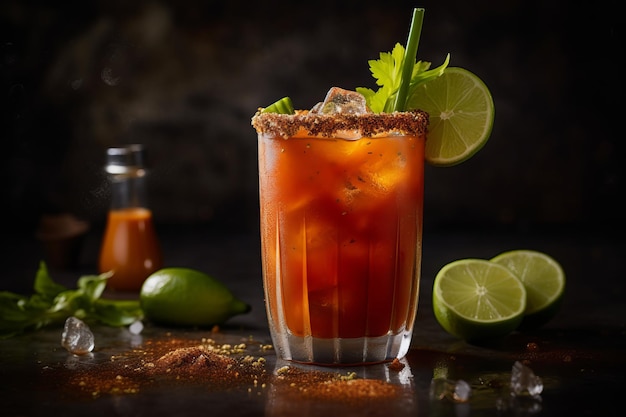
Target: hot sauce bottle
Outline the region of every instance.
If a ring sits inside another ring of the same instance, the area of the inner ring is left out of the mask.
[[[161,250],[153,222],[152,213],[146,203],[146,185],[145,150],[142,145],[135,144],[122,147],[108,148],[107,155],[106,172],[110,175],[112,196],[99,258],[99,269],[101,273],[112,272],[107,284],[107,288],[120,291],[139,291],[145,279],[153,272],[161,268],[163,263]]]

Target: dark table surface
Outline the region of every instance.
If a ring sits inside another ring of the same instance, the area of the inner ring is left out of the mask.
[[[626,362],[626,314],[624,289],[626,244],[599,234],[572,231],[544,233],[518,232],[485,233],[481,231],[439,233],[425,232],[420,303],[412,347],[400,371],[390,370],[386,364],[349,368],[305,368],[306,372],[321,371],[345,375],[354,371],[358,378],[384,381],[397,387],[394,395],[382,398],[361,391],[354,400],[328,395],[300,395],[274,379],[277,370],[286,364],[277,360],[273,351],[261,348],[270,342],[263,303],[259,242],[256,233],[216,233],[201,228],[172,226],[159,229],[167,266],[184,266],[200,269],[224,281],[238,297],[252,305],[251,313],[232,318],[216,332],[209,329],[172,329],[147,324],[141,335],[133,335],[125,328],[93,327],[97,345],[91,355],[71,356],[60,344],[61,328],[52,327],[0,341],[0,408],[2,416],[76,415],[163,416],[217,415],[240,416],[328,415],[415,416],[551,416],[622,415]],[[430,297],[435,274],[444,264],[465,257],[490,258],[503,251],[518,248],[536,249],[550,254],[562,264],[568,278],[565,299],[557,316],[541,329],[527,333],[515,333],[489,345],[470,345],[445,333],[434,319]],[[192,346],[213,341],[216,345],[245,343],[244,355],[264,359],[263,376],[224,382],[224,378],[182,379],[162,377],[142,385],[140,377],[129,391],[102,388],[94,394],[87,375],[102,383],[125,380],[138,356],[174,340],[182,346]],[[29,292],[41,254],[36,241],[14,238],[12,247],[5,252],[9,279],[2,279],[2,289]],[[539,399],[512,399],[508,394],[507,383],[514,361],[523,361],[543,380],[544,388]],[[80,275],[95,273],[95,258],[99,244],[99,231],[93,228],[87,239],[77,268],[50,272],[53,278],[71,287]],[[444,373],[451,379],[463,379],[473,388],[469,402],[463,403],[429,398],[429,389],[433,376]]]

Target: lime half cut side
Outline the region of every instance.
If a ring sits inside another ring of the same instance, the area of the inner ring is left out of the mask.
[[[526,306],[526,291],[524,286],[511,270],[501,265],[480,259],[463,259],[445,265],[436,275],[433,291],[433,309],[436,319],[446,331],[457,337],[471,342],[498,338],[506,335],[515,330],[521,323]]]
[[[426,162],[436,166],[452,166],[460,163],[470,158],[483,147],[490,137],[494,120],[495,110],[492,96],[488,88],[480,78],[467,70],[457,67],[448,67],[441,76],[418,87],[409,99],[410,108],[420,109],[428,112],[430,119],[425,154]]]
[[[561,265],[553,258],[541,252],[530,250],[514,250],[506,252],[495,257],[490,261],[503,265],[512,271],[523,283],[527,292],[527,303],[524,320],[519,328],[523,329],[537,328],[546,323],[558,312],[565,289],[566,281],[565,274]]]

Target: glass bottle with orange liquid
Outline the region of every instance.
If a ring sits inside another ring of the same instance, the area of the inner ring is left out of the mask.
[[[108,148],[106,171],[111,177],[112,199],[102,243],[99,261],[100,273],[113,272],[106,287],[120,291],[138,291],[147,277],[153,272],[161,268],[163,263],[161,251],[153,222],[152,213],[146,203],[146,191],[145,187],[146,171],[144,164],[145,150],[142,145],[135,144],[122,147]]]

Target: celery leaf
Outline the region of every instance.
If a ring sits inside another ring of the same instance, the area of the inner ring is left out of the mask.
[[[364,87],[357,87],[356,91],[360,93],[365,97],[367,105],[372,112],[377,113],[383,112],[388,113],[392,112],[396,96],[400,87],[402,66],[405,53],[405,49],[401,44],[397,43],[391,52],[381,52],[378,60],[369,60],[370,71],[375,79],[379,88],[376,90]],[[407,96],[407,109],[414,109],[411,98],[415,95],[418,86],[440,76],[445,70],[449,63],[450,55],[448,54],[443,64],[434,69],[430,69],[431,63],[424,61],[417,61],[413,67],[411,79]]]

